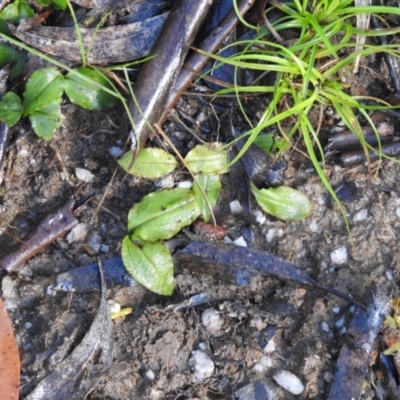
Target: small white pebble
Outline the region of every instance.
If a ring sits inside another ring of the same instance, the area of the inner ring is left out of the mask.
[[[79,168],[75,168],[75,174],[78,180],[82,182],[91,182],[94,178],[95,176],[89,171],[85,169]]]
[[[264,213],[260,210],[257,210],[253,212],[254,217],[255,215],[256,221],[257,223],[261,225],[266,221],[266,217]]]
[[[243,208],[238,200],[235,200],[229,203],[229,204],[231,212],[235,214],[236,213],[241,213],[243,210]]]
[[[325,196],[321,195],[320,194],[317,198],[317,203],[322,206],[323,205],[325,205],[326,201]]]
[[[340,335],[344,335],[347,331],[347,328],[344,326],[343,326],[340,331]]]
[[[107,245],[100,245],[100,250],[102,253],[106,253],[105,254],[109,252],[109,246]]]
[[[273,339],[271,340],[270,340],[264,348],[263,351],[265,353],[273,353],[276,349],[276,345]]]
[[[388,280],[393,280],[394,276],[393,278],[393,270],[389,269],[388,268],[385,272],[385,274]]]
[[[339,329],[343,327],[345,322],[345,316],[343,316],[335,322],[335,327]]]
[[[332,308],[332,312],[335,312],[333,313],[338,314],[340,311],[340,307],[336,307],[338,306]]]
[[[335,249],[330,255],[332,263],[335,264],[343,264],[347,262],[348,256],[347,248],[345,247],[342,247]]]
[[[353,305],[349,307],[349,311],[352,313],[354,313],[356,310],[356,306]]]
[[[268,368],[272,367],[273,364],[272,361],[271,357],[263,355],[264,356],[261,356],[260,362],[264,367]]]
[[[189,360],[189,365],[193,371],[196,379],[201,382],[212,376],[214,372],[214,364],[210,357],[204,352],[200,350],[195,350],[197,351],[193,351]]]
[[[208,119],[206,114],[204,112],[200,112],[200,113],[197,117],[197,121],[199,122],[203,122],[207,120]]]
[[[277,237],[282,237],[284,232],[283,233],[283,229],[277,228],[272,228],[270,229],[269,229],[266,235],[266,238],[269,243],[271,243],[274,238]]]
[[[253,367],[253,371],[259,374],[262,374],[265,370],[264,366],[260,363],[256,363]]]
[[[80,241],[84,240],[87,234],[88,230],[87,226],[83,223],[79,223],[73,228],[67,236],[67,242],[70,244],[74,242]]]
[[[148,370],[145,374],[148,379],[152,381],[155,379],[155,375],[153,371],[152,370]]]
[[[321,324],[321,327],[323,331],[328,332],[330,331],[329,324],[328,326],[327,322],[323,321]]]
[[[236,246],[247,247],[247,244],[244,238],[242,237],[244,236],[240,236],[240,237],[234,240],[233,242]]]
[[[258,363],[255,364],[253,368],[254,371],[261,374],[268,369],[272,367],[272,361],[270,357],[263,355]]]
[[[396,213],[397,217],[399,217],[400,219],[400,207],[399,207],[397,208],[396,209]]]
[[[310,224],[309,227],[310,231],[315,233],[319,230],[317,221],[313,219]]]
[[[116,158],[120,157],[123,153],[123,151],[120,147],[114,146],[113,146],[109,148],[109,153],[112,157]]]
[[[200,350],[205,351],[207,350],[207,344],[204,342],[200,342],[198,346]]]
[[[24,324],[24,328],[28,330],[32,328],[33,326],[33,324],[29,322],[27,322]]]
[[[191,181],[184,181],[180,182],[176,185],[178,188],[191,189],[193,185],[193,182]]]
[[[18,154],[21,157],[27,157],[29,154],[29,152],[27,148],[23,147],[24,148],[21,148]]]
[[[6,275],[2,280],[2,291],[3,299],[7,299],[7,300],[13,297],[14,295],[14,282],[12,278],[10,276]]]
[[[167,175],[158,181],[156,185],[159,187],[164,188],[173,188],[174,184],[175,184],[174,179],[172,175]]]
[[[213,308],[209,308],[203,312],[202,317],[201,316],[202,323],[206,329],[208,333],[213,334],[218,333],[221,329],[224,323],[224,319],[221,314],[220,312]]]
[[[116,313],[120,311],[121,309],[121,305],[119,303],[112,299],[110,299],[106,302],[108,303],[108,308],[110,313]]]
[[[30,161],[30,165],[35,165],[36,164],[36,160],[33,158],[31,159],[30,159],[29,163]]]
[[[273,377],[276,383],[289,392],[294,395],[298,395],[303,392],[304,388],[304,386],[301,381],[297,376],[292,373],[288,371],[283,370],[274,374]]]
[[[367,219],[368,215],[368,210],[366,209],[362,209],[354,215],[353,220],[355,222],[363,221]]]
[[[233,242],[232,239],[231,239],[227,236],[224,237],[224,242],[230,244]]]

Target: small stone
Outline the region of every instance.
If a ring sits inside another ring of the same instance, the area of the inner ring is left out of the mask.
[[[112,299],[111,299],[107,301],[108,307],[110,313],[118,313],[121,309],[121,305],[119,303]]]
[[[210,309],[205,310],[202,315],[202,323],[206,329],[208,333],[213,334],[219,333],[224,323],[224,320],[220,312],[213,308],[208,308]]]
[[[318,224],[316,220],[312,220],[309,226],[310,231],[315,233],[319,231],[319,229]]]
[[[243,208],[238,200],[235,200],[229,203],[229,204],[231,212],[235,214],[241,213],[243,210]]]
[[[155,375],[153,371],[152,370],[148,370],[145,374],[148,379],[152,381],[155,379]]]
[[[328,326],[327,322],[323,321],[321,324],[321,327],[323,331],[328,332],[330,331],[329,324]]]
[[[277,384],[289,392],[294,395],[298,395],[302,393],[304,389],[304,386],[301,381],[297,376],[292,373],[288,371],[283,370],[274,374],[273,378]]]
[[[339,329],[343,327],[345,322],[345,316],[343,316],[335,322],[335,327]]]
[[[78,180],[82,182],[88,182],[86,183],[93,181],[93,180],[95,176],[89,171],[85,169],[79,168],[75,168],[75,174]]]
[[[261,225],[266,221],[266,217],[264,213],[260,210],[255,210],[253,214],[255,216],[256,220],[257,223]]]
[[[75,242],[84,240],[87,234],[87,226],[83,223],[79,223],[73,228],[67,236],[67,240],[69,244]]]
[[[362,209],[354,215],[353,220],[355,222],[363,221],[367,219],[368,215],[368,210],[366,209]]]
[[[176,187],[181,188],[187,189],[191,189],[193,185],[193,182],[191,181],[181,181],[183,182],[179,182],[176,186]]]
[[[345,247],[341,247],[336,249],[330,255],[332,263],[335,264],[343,264],[347,262],[348,256],[347,248]]]
[[[113,146],[109,148],[109,153],[112,157],[116,158],[120,157],[123,153],[123,150],[120,148],[116,146]]]
[[[233,243],[234,245],[243,247],[247,247],[247,244],[244,238],[242,237],[244,236],[240,236],[240,237],[234,240]]]
[[[193,351],[189,360],[189,365],[194,372],[195,377],[198,381],[202,382],[212,376],[214,372],[214,364],[208,354],[200,350]]]

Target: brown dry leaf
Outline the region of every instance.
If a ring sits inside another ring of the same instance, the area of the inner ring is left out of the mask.
[[[104,65],[134,60],[148,55],[151,47],[157,37],[159,32],[168,13],[165,13],[141,22],[137,22],[129,24],[98,29],[86,28],[80,29],[84,46],[86,51],[90,50],[89,54],[87,58],[89,63],[94,64],[104,64]],[[14,33],[17,37],[29,45],[51,55],[78,62],[81,62],[81,57],[78,39],[77,38],[75,28],[65,28],[44,26],[21,32],[17,29]]]
[[[1,398],[4,400],[17,400],[19,397],[20,369],[20,361],[18,349],[11,322],[1,298],[0,299],[0,378]]]

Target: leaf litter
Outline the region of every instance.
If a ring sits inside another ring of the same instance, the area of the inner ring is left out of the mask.
[[[31,394],[25,399],[34,400],[39,400],[55,398],[62,400],[73,399],[79,400],[86,397],[98,381],[103,373],[109,369],[112,363],[113,354],[114,332],[106,297],[106,288],[102,266],[102,262],[99,260],[99,268],[102,286],[101,295],[101,299],[96,316],[89,330],[82,341],[66,359],[60,364],[43,380],[39,384]]]

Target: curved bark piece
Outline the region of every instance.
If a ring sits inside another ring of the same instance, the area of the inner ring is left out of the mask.
[[[207,63],[210,58],[206,55],[195,51],[190,57],[185,64],[177,80],[173,86],[167,100],[162,114],[157,122],[160,126],[165,120],[181,96],[183,91],[187,88],[198,75],[203,68]],[[236,14],[233,9],[224,19],[219,26],[216,27],[200,45],[199,48],[204,51],[210,53],[215,53],[224,41],[232,32],[239,22]],[[241,15],[244,15],[250,8],[256,0],[242,0],[238,5],[239,11]]]
[[[369,361],[374,345],[385,315],[389,312],[390,306],[391,291],[388,285],[373,283],[366,291],[362,299],[363,303],[367,305],[367,311],[358,308],[353,318],[346,334],[347,338],[341,350],[337,364],[335,376],[329,395],[328,400],[335,400],[339,399],[344,400],[359,399],[361,394],[366,373],[369,366]]]
[[[129,61],[146,56],[149,52],[159,33],[168,14],[168,12],[148,19],[145,21],[99,29],[85,28],[80,29],[86,52],[89,48],[90,50],[87,59],[90,64],[109,64]],[[51,55],[78,62],[82,61],[75,28],[71,28],[49,27],[45,26],[36,28],[23,32],[14,31],[14,35],[29,45]]]
[[[264,251],[226,244],[218,243],[200,242],[192,241],[185,248],[178,250],[174,257],[174,261],[175,265],[184,269],[188,269],[194,273],[211,275],[217,279],[230,282],[239,286],[247,285],[254,276],[261,275],[271,275],[283,280],[296,282],[309,287],[312,289],[326,291],[346,300],[364,309],[363,304],[344,293],[323,285],[315,281],[307,274],[295,265],[281,258]]]
[[[212,0],[180,0],[171,11],[150,53],[155,56],[143,65],[133,89],[136,99],[130,106],[131,111],[135,125],[133,129],[136,141],[131,147],[137,152],[143,147],[149,135],[152,131],[152,126],[159,121],[171,88],[178,76],[187,53],[211,5]]]

